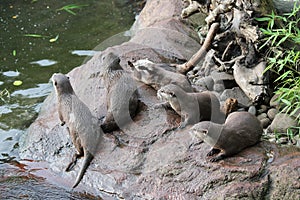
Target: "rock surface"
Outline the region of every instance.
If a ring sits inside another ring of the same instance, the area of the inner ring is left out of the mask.
[[[193,138],[189,133],[189,126],[182,130],[174,129],[180,122],[180,117],[170,110],[160,109],[154,109],[153,105],[158,103],[155,90],[142,84],[138,89],[140,93],[142,103],[139,114],[135,117],[134,121],[121,131],[114,132],[128,144],[121,147],[115,147],[113,138],[105,137],[100,151],[95,157],[78,187],[78,190],[83,190],[103,197],[108,195],[113,199],[272,199],[300,199],[300,185],[299,181],[300,171],[300,149],[295,147],[287,148],[279,147],[272,143],[263,141],[257,145],[247,149],[236,155],[216,163],[207,162],[205,152],[209,151],[209,146]],[[127,61],[147,58],[155,62],[168,62],[173,63],[181,59],[187,59],[201,47],[194,38],[196,34],[186,25],[179,18],[182,9],[180,0],[171,1],[163,0],[148,0],[132,30],[134,35],[130,41],[107,49],[106,51],[113,51],[121,57],[121,66],[128,70]],[[71,186],[82,163],[81,159],[70,173],[63,171],[71,159],[75,149],[72,144],[65,127],[60,126],[57,112],[55,95],[51,94],[45,101],[37,119],[30,127],[20,143],[20,158],[48,162],[49,170],[66,183],[67,188]],[[76,94],[84,103],[88,105],[93,114],[99,118],[106,115],[105,92],[100,75],[101,65],[101,52],[85,64],[73,70],[68,74]],[[243,103],[248,105],[248,99]]]
[[[296,127],[297,125],[297,121],[293,118],[288,115],[288,114],[279,113],[275,115],[275,117],[270,126],[269,129],[271,132],[275,132],[274,131],[278,133],[286,133],[287,129],[289,128]]]

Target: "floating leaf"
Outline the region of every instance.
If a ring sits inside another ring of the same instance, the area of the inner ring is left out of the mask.
[[[75,15],[77,14],[73,11],[71,10],[76,9],[78,9],[89,5],[83,5],[71,4],[69,5],[63,6],[62,8],[58,9],[57,10],[57,11],[64,10],[69,13],[73,15]]]
[[[22,85],[23,82],[21,80],[17,80],[13,82],[14,87],[15,86],[19,86]]]
[[[24,36],[28,37],[41,38],[46,37],[38,34],[25,34]]]
[[[14,19],[18,18],[18,15],[15,15],[11,17]]]
[[[17,53],[16,50],[13,50],[12,55],[15,56],[16,56]]]
[[[48,41],[52,43],[57,41],[59,37],[59,35],[58,35],[54,38],[52,38]]]

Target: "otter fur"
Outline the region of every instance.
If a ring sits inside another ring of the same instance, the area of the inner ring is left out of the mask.
[[[129,60],[128,63],[131,68],[133,72],[133,75],[135,79],[153,87],[155,90],[159,90],[162,87],[169,84],[174,84],[182,88],[184,91],[189,92],[193,92],[193,88],[190,83],[186,76],[169,70],[163,69],[169,67],[167,64],[156,64],[146,59],[142,59],[144,60],[139,60],[132,64]]]
[[[55,88],[56,93],[58,102],[58,110],[59,118],[61,121],[61,125],[66,125],[73,143],[77,151],[73,158],[71,162],[66,169],[66,171],[70,171],[74,167],[76,163],[78,158],[84,156],[84,161],[79,173],[73,186],[74,189],[79,183],[83,177],[98,148],[102,134],[101,128],[97,118],[92,115],[89,109],[76,95],[71,85],[68,77],[60,73],[55,73],[52,77],[52,81]]]
[[[224,124],[218,124],[208,121],[199,122],[193,126],[190,130],[191,134],[202,140],[213,147],[207,155],[213,157],[209,160],[213,162],[238,153],[244,149],[250,146],[254,145],[259,142],[260,139],[263,132],[260,121],[252,114],[248,112],[234,112],[229,114]]]
[[[136,81],[132,77],[130,73],[124,70],[120,65],[120,58],[112,52],[109,52],[102,55],[102,72],[101,74],[103,78],[105,87],[107,92],[106,100],[107,110],[107,114],[105,120],[101,126],[105,133],[111,132],[120,128],[129,123],[136,114],[138,106],[139,98]]]
[[[189,124],[195,124],[200,121],[211,120],[218,123],[223,123],[225,120],[225,116],[220,110],[220,104],[218,99],[212,92],[206,91],[198,93],[191,93],[185,92],[182,88],[174,84],[170,84],[163,87],[157,91],[157,95],[160,100],[166,101],[161,105],[166,106],[170,106],[176,113],[180,115],[182,119],[181,121],[180,128],[182,128]]]

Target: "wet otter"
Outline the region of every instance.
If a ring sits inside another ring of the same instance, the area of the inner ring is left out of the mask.
[[[182,128],[189,124],[194,124],[200,121],[209,120],[219,123],[223,123],[225,120],[225,116],[220,110],[220,104],[218,98],[212,93],[208,91],[203,92],[199,93],[188,93],[186,92],[178,86],[173,84],[170,84],[163,87],[157,91],[157,95],[159,99],[165,100],[166,102],[160,105],[166,106],[170,106],[178,114],[182,117],[180,128]]]
[[[227,118],[223,125],[207,121],[200,122],[194,125],[191,129],[191,133],[202,140],[208,144],[212,147],[211,151],[206,156],[214,156],[209,161],[214,162],[229,156],[231,156],[238,153],[244,149],[257,143],[258,143],[263,132],[260,121],[253,115],[248,112],[232,112]]]
[[[120,65],[120,60],[118,56],[111,52],[102,55],[103,68],[101,74],[103,76],[104,84],[106,88],[107,92],[107,96],[106,100],[107,106],[107,114],[105,120],[101,126],[104,132],[111,132],[120,128],[132,120],[132,119],[136,114],[138,106],[139,97],[135,80],[131,77],[130,73],[126,72]]]
[[[97,150],[101,138],[102,132],[100,128],[98,121],[91,113],[88,107],[78,98],[74,92],[69,80],[68,77],[60,73],[55,73],[52,77],[52,81],[55,88],[58,101],[58,112],[62,125],[66,124],[71,138],[74,145],[77,150],[77,152],[74,156],[71,163],[67,166],[66,171],[70,171],[74,167],[76,163],[78,158],[84,156],[83,164],[74,184],[73,189],[77,186],[83,177],[85,172],[93,158]]]
[[[134,76],[135,79],[153,87],[155,90],[159,90],[162,87],[169,84],[174,84],[181,87],[184,91],[189,92],[193,92],[193,89],[189,81],[186,76],[181,74],[164,69],[164,67],[170,67],[166,65],[168,64],[156,64],[146,59],[142,59],[144,60],[139,60],[132,64],[129,60],[128,63],[131,68],[133,72]]]

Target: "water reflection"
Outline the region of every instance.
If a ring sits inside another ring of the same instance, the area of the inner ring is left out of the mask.
[[[18,141],[26,129],[35,118],[45,97],[52,91],[52,86],[48,82],[53,73],[57,72],[66,73],[85,62],[84,56],[91,56],[97,51],[92,51],[95,46],[111,36],[129,29],[133,22],[134,16],[128,1],[114,0],[77,0],[76,4],[89,5],[75,10],[76,16],[59,9],[67,5],[74,4],[73,0],[52,1],[40,0],[7,0],[0,3],[0,20],[2,31],[0,35],[1,52],[0,57],[0,199],[18,199],[22,198],[33,199],[90,199],[95,197],[72,192],[50,184],[46,181],[33,175],[18,165],[6,164],[18,161]],[[23,82],[18,86],[14,86],[13,83],[18,80]],[[111,45],[120,42],[115,40]]]
[[[98,52],[99,51],[89,50],[75,50],[70,52],[72,53],[72,54],[80,56],[91,56],[96,55],[94,54]]]
[[[57,61],[50,60],[46,59],[43,59],[41,60],[30,62],[30,64],[36,64],[42,66],[42,67],[49,66],[53,65],[57,63]]]
[[[20,72],[16,71],[8,71],[1,73],[5,76],[10,77],[16,77],[20,75]]]

